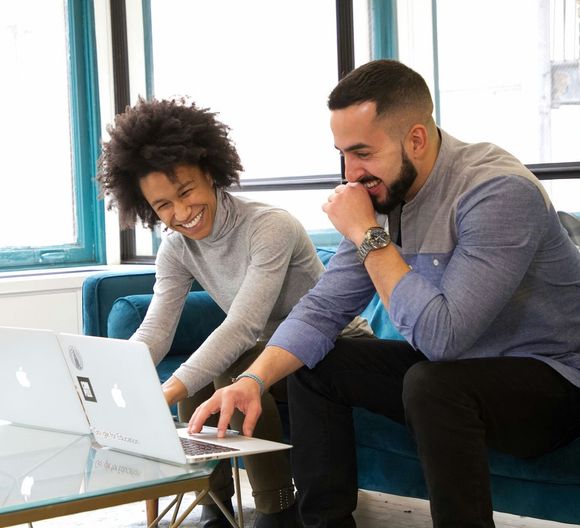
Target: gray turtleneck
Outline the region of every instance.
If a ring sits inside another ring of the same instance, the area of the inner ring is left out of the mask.
[[[131,339],[146,342],[156,365],[166,355],[171,345],[186,297],[194,279],[203,287],[228,316],[223,322],[174,374],[186,387],[190,396],[224,372],[244,352],[254,346],[259,339],[267,340],[296,303],[317,281],[324,268],[308,235],[298,220],[282,209],[232,196],[228,192],[217,190],[217,208],[211,235],[202,240],[191,240],[174,231],[163,240],[156,259],[156,279],[153,298],[143,322]],[[359,329],[363,321],[357,320]]]

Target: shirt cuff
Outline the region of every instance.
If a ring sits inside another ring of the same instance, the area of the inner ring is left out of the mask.
[[[436,297],[441,294],[441,291],[419,274],[411,271],[404,276],[395,287],[391,295],[389,307],[389,315],[392,322],[406,340],[416,349],[420,349],[414,337],[414,329],[418,321],[428,304]]]
[[[328,352],[334,347],[334,341],[329,338],[314,327],[298,319],[286,319],[278,328],[268,342],[268,346],[276,346],[288,351],[294,355],[304,363],[308,368],[312,368],[325,357]]]

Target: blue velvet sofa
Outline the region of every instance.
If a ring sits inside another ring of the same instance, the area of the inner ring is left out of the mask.
[[[498,511],[580,525],[580,438],[569,445],[545,456],[531,460],[522,460],[490,450],[489,456],[492,478],[494,509]],[[359,488],[404,496],[427,498],[426,488],[414,443],[406,428],[386,418],[361,409],[355,409],[354,418],[357,441]],[[83,317],[85,334],[123,338],[128,338],[139,325],[148,307],[154,280],[154,271],[150,265],[139,271],[97,273],[87,278],[83,286]],[[199,286],[194,284],[187,300],[170,353],[157,368],[162,381],[166,379],[192,350],[196,348],[226,316]],[[401,339],[376,296],[363,313],[379,338]],[[326,264],[334,252],[337,236],[324,239],[314,239],[321,259]],[[282,415],[287,416],[282,406]]]

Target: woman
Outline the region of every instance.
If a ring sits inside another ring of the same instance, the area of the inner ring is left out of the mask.
[[[242,167],[236,150],[228,135],[229,128],[215,119],[215,114],[183,100],[140,101],[137,105],[116,117],[114,125],[108,129],[110,140],[104,144],[97,177],[104,194],[112,199],[108,205],[119,210],[122,227],[133,226],[138,218],[150,229],[161,221],[169,232],[162,242],[156,258],[156,279],[153,298],[145,319],[132,338],[147,343],[156,364],[163,358],[170,348],[185,299],[194,280],[198,281],[227,315],[223,322],[173,375],[162,386],[168,404],[179,402],[179,419],[187,422],[196,404],[208,399],[208,391],[231,383],[255,359],[274,330],[300,298],[315,284],[323,268],[312,243],[300,222],[284,210],[230,195],[225,189],[238,182]],[[253,491],[257,513],[255,527],[296,526],[293,482],[287,453],[280,452],[247,457],[244,462]],[[263,412],[254,433],[257,437],[280,441],[282,433],[276,404],[271,394],[265,393],[262,400]],[[212,489],[222,501],[229,501],[233,493],[230,465],[222,463],[216,471]],[[205,503],[202,515],[202,527],[230,526],[214,504]],[[350,327],[353,333],[368,332],[368,325],[358,318]],[[232,420],[232,428],[241,428],[243,416],[239,412]]]

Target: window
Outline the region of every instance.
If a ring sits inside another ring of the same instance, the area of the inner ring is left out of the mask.
[[[217,0],[206,2],[147,0],[150,6],[151,92],[158,98],[188,96],[198,104],[218,112],[218,118],[229,126],[245,169],[241,176],[243,193],[256,199],[286,208],[302,220],[307,229],[324,230],[333,227],[319,208],[331,188],[340,182],[340,159],[333,145],[325,99],[339,78],[338,51],[341,37],[337,22],[338,9],[350,9],[350,2],[331,0],[298,0],[291,2]],[[354,2],[352,18],[343,22],[347,33],[349,23],[355,25],[354,42],[347,42],[353,49],[355,63],[362,64],[370,58],[367,2]],[[155,240],[138,227],[135,231],[135,258],[155,251]],[[313,207],[299,207],[306,202]]]
[[[230,126],[243,163],[242,191],[253,198],[284,207],[294,213],[310,231],[332,226],[319,207],[330,188],[339,181],[340,169],[328,124],[327,97],[338,78],[337,62],[341,61],[340,41],[351,39],[355,67],[373,58],[394,57],[404,62],[425,76],[435,99],[437,121],[445,130],[465,141],[491,141],[511,151],[542,177],[557,207],[580,212],[580,205],[570,197],[580,195],[580,128],[580,103],[578,97],[579,0],[524,0],[479,2],[475,0],[373,0],[365,1],[331,0],[286,2],[218,0],[206,2],[147,0],[150,5],[151,91],[158,98],[184,95],[217,111],[221,120]],[[137,230],[137,255],[155,252],[148,234],[140,235]],[[345,7],[352,9],[351,27],[340,18]]]
[[[268,178],[336,173],[338,160],[330,136],[325,100],[337,79],[337,61],[335,4],[333,0],[277,2],[267,0],[192,2],[185,0],[172,2],[169,6],[164,0],[151,0],[154,95],[161,98],[183,95],[191,97],[199,106],[211,108],[219,113],[219,119],[231,127],[231,135],[236,144],[245,169],[242,178]]]
[[[484,2],[473,0],[416,0],[412,2],[397,0],[397,18],[399,59],[417,70],[429,81],[435,100],[438,123],[443,129],[462,140],[470,142],[487,141],[495,143],[513,153],[541,177],[557,209],[580,212],[580,105],[580,55],[579,48],[580,0],[491,0]]]
[[[576,124],[580,118],[580,97],[573,96],[579,87],[569,75],[573,64],[577,75],[579,64],[578,47],[579,1],[575,0],[513,0],[507,3],[501,0],[492,0],[483,3],[476,0],[436,0],[434,12],[429,2],[421,1],[409,3],[398,0],[399,58],[433,81],[432,88],[436,96],[439,124],[450,133],[467,141],[491,141],[505,148],[528,164],[579,161],[580,132]],[[426,4],[423,9],[416,9],[417,4]]]
[[[3,123],[1,135],[2,155],[2,205],[0,212],[0,270],[94,264],[104,262],[102,235],[102,204],[97,202],[93,177],[95,172],[98,131],[98,113],[96,103],[96,70],[94,66],[94,46],[91,4],[88,0],[66,2],[62,0],[16,0],[0,2],[0,68],[4,80],[0,85],[0,113]]]

